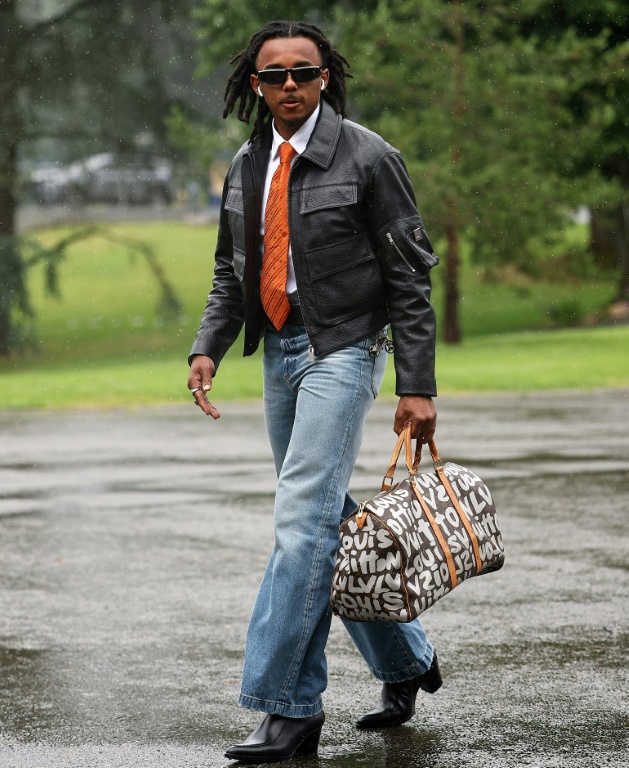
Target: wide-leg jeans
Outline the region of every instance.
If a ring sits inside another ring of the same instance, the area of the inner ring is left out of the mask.
[[[240,704],[246,708],[293,717],[307,717],[322,710],[321,695],[327,684],[325,649],[332,616],[328,597],[338,543],[338,527],[343,517],[352,513],[357,505],[347,491],[362,439],[365,417],[381,386],[387,355],[370,356],[369,348],[376,340],[375,335],[338,351],[313,359],[309,351],[309,340],[303,325],[285,325],[281,332],[271,328],[264,336],[264,400],[265,418],[278,478],[274,512],[275,543],[254,607],[247,638]],[[406,625],[392,622],[353,623],[343,622],[374,676],[382,682],[398,682],[425,673],[432,662],[433,650],[418,620]]]

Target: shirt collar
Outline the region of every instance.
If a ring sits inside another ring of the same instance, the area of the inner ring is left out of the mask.
[[[314,129],[320,110],[320,103],[313,113],[307,120],[290,139],[289,142],[297,154],[302,154],[305,150]],[[273,140],[271,150],[271,159],[276,159],[279,154],[279,146],[286,141],[278,134],[273,120],[272,125]]]

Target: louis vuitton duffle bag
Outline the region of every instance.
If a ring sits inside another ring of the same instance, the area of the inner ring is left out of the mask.
[[[435,472],[417,473],[422,452],[419,442],[413,457],[409,425],[398,438],[389,468],[383,480],[381,493],[360,505],[340,526],[340,546],[334,570],[331,592],[331,608],[341,618],[354,621],[387,621],[410,622],[466,579],[500,569],[504,561],[503,541],[496,520],[496,512],[491,493],[483,481],[472,471],[455,463],[441,464],[434,440],[428,443]],[[393,486],[394,471],[403,446],[408,477]]]

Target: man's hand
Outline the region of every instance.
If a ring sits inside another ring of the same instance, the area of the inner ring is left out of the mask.
[[[412,422],[411,437],[420,440],[423,445],[433,438],[436,429],[437,413],[432,398],[415,395],[408,395],[400,397],[394,420],[394,430],[398,436],[408,422]]]
[[[207,398],[207,393],[212,389],[212,380],[216,368],[211,358],[203,355],[196,355],[192,360],[188,382],[188,388],[193,392],[193,396],[196,403],[203,411],[207,415],[211,416],[215,419],[220,418],[220,414],[216,408]]]

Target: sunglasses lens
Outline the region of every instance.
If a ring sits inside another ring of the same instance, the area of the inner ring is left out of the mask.
[[[266,85],[283,85],[287,78],[289,71],[295,83],[304,83],[313,81],[320,76],[321,71],[321,67],[315,66],[308,66],[306,67],[299,67],[291,70],[277,69],[260,70],[257,74],[260,82]]]
[[[292,77],[296,83],[303,83],[312,81],[320,76],[321,68],[316,66],[311,67],[301,67],[292,70]]]
[[[278,69],[279,70],[262,70],[258,72],[258,78],[263,84],[270,85],[282,85],[286,79],[286,71]]]

